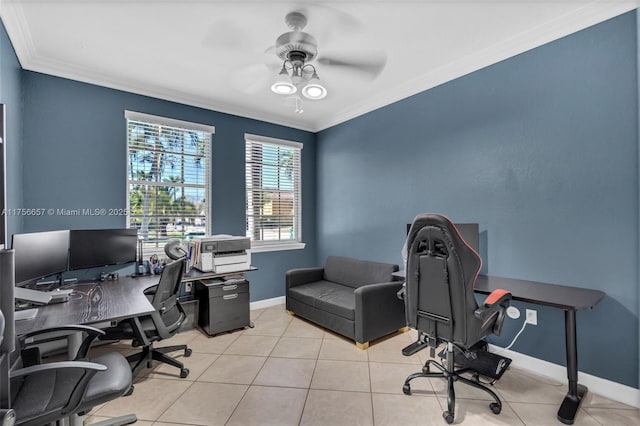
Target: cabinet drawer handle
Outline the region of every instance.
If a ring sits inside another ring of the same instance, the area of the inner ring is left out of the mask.
[[[238,297],[238,295],[237,293],[235,294],[224,295],[223,298],[225,300],[229,300],[234,299]]]
[[[222,290],[225,291],[230,291],[235,290],[239,287],[235,284],[234,285],[230,285],[222,286]]]

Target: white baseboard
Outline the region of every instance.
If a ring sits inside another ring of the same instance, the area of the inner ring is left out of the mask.
[[[587,386],[590,392],[597,394],[609,399],[638,408],[640,408],[640,390],[629,386],[618,383],[579,371],[578,376],[578,382],[583,385]],[[549,378],[567,384],[567,371],[564,366],[556,364],[514,351],[504,349],[493,345],[489,345],[492,352],[502,351],[500,353],[512,359],[512,366],[516,368]],[[285,296],[281,296],[273,298],[262,300],[250,303],[250,309],[262,309],[278,305],[285,304]]]
[[[282,296],[253,302],[250,303],[250,308],[251,310],[258,309],[262,309],[286,303],[285,302],[285,296]]]
[[[587,386],[590,392],[600,395],[606,398],[638,408],[640,408],[640,390],[635,388],[585,373],[579,371],[578,376],[578,382],[583,385]],[[567,371],[564,366],[556,364],[513,351],[507,350],[497,346],[489,345],[492,352],[496,352],[501,351],[500,354],[512,359],[511,366],[523,370],[559,381],[566,384],[567,382]]]

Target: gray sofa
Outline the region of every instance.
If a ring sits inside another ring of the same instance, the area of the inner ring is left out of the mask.
[[[403,281],[393,281],[392,273],[399,270],[397,265],[333,256],[329,256],[324,267],[293,269],[286,272],[286,309],[292,315],[294,314],[356,341],[356,345],[362,349],[367,349],[370,341],[399,330],[406,331],[406,323],[404,303],[395,296],[402,286]]]

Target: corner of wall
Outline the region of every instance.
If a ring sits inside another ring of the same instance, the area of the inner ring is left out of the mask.
[[[636,92],[636,103],[635,107],[636,111],[637,128],[636,135],[638,162],[637,160],[638,198],[638,236],[636,242],[636,253],[640,253],[640,104],[640,71],[639,67],[640,61],[640,9],[636,9],[635,13],[636,29],[636,75],[637,79]],[[638,352],[640,355],[640,316],[638,319],[638,341],[639,348]],[[638,267],[636,281],[640,282],[640,262],[638,262]],[[638,312],[640,312],[640,297],[638,297]],[[640,370],[638,373],[638,383],[640,383]],[[640,358],[637,363],[640,365]]]

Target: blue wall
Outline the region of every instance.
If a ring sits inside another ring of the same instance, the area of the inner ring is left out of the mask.
[[[244,175],[244,132],[302,142],[303,222],[303,236],[308,248],[302,250],[254,254],[251,262],[261,270],[250,274],[252,301],[284,295],[284,275],[286,270],[302,265],[309,266],[315,264],[315,134],[235,116],[28,71],[23,71],[24,133],[23,143],[24,169],[24,208],[67,209],[126,208],[126,123],[123,111],[129,110],[212,125],[217,129],[212,140],[212,232],[244,235],[245,214]],[[120,227],[125,225],[125,216],[84,217],[58,215],[24,218],[24,231],[83,228]]]
[[[484,273],[604,290],[608,297],[591,312],[578,312],[579,366],[582,371],[638,388],[638,78],[636,16],[634,11],[318,133],[318,258],[333,254],[401,263],[401,252],[406,226],[418,212],[440,212],[459,222],[479,222]],[[527,328],[513,349],[554,363],[565,364],[563,311],[519,304],[519,308],[537,308],[539,326]],[[507,345],[522,323],[510,320],[497,344]]]
[[[284,295],[283,275],[288,268],[316,265],[331,253],[398,263],[406,225],[417,213],[428,211],[445,213],[458,222],[479,222],[484,273],[602,289],[608,297],[591,312],[578,312],[580,370],[638,388],[638,254],[638,193],[638,59],[636,14],[630,13],[388,106],[317,134],[21,70],[5,31],[0,25],[0,102],[7,103],[8,133],[7,165],[8,207],[71,208],[125,207],[125,109],[215,125],[213,141],[213,232],[244,233],[244,132],[303,142],[303,233],[307,248],[303,250],[255,254],[253,260],[260,270],[251,274],[253,301]],[[517,304],[539,310],[539,326],[527,328],[515,346],[514,350],[564,365],[563,315],[561,311]],[[36,219],[10,218],[9,233],[64,228],[123,226],[124,218],[51,217]],[[497,344],[506,344],[521,325],[510,320]]]
[[[0,103],[5,104],[6,112],[6,195],[8,208],[17,208],[22,206],[22,142],[23,119],[22,110],[22,69],[6,32],[4,25],[0,19]],[[9,236],[22,230],[22,218],[18,216],[7,216],[7,222],[8,230],[7,235]],[[10,237],[6,240],[10,246]]]

